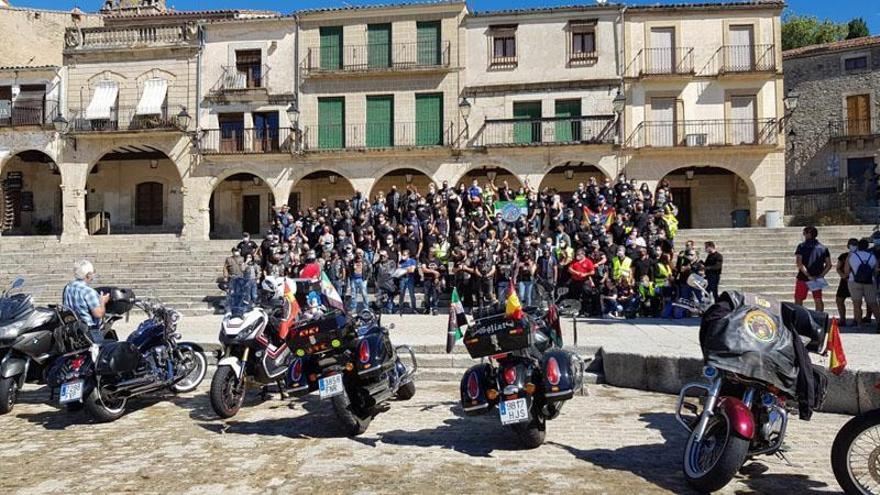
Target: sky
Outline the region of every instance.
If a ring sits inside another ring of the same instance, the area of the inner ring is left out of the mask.
[[[180,10],[221,9],[232,8],[265,9],[285,13],[295,10],[376,3],[397,3],[398,0],[302,0],[298,1],[284,0],[168,0],[168,5]],[[872,34],[880,34],[880,0],[788,0],[789,9],[799,14],[806,14],[835,21],[847,21],[854,17],[862,17],[867,21]],[[504,8],[522,8],[583,3],[592,4],[592,0],[468,0],[469,7],[473,10],[492,10]],[[103,3],[102,0],[10,0],[13,6],[42,8],[56,10],[68,10],[76,6],[85,11],[98,11]],[[658,0],[625,0],[621,3],[634,4],[656,4]],[[693,3],[693,0],[665,0],[658,3]]]

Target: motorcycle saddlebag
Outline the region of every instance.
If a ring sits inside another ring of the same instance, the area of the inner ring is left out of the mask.
[[[120,342],[109,342],[101,346],[96,365],[96,369],[97,373],[102,375],[127,373],[136,370],[140,362],[141,355],[137,347],[129,342],[122,341]]]
[[[470,416],[484,414],[489,408],[490,402],[486,395],[486,390],[492,385],[491,368],[488,364],[479,364],[473,366],[466,371],[462,378],[460,388],[461,403],[464,413]]]
[[[300,321],[296,322],[294,328],[288,333],[287,340],[288,345],[295,354],[301,357],[316,354],[322,354],[339,347],[344,339],[348,323],[346,316],[341,311],[333,310],[319,318]],[[336,340],[337,346],[333,345]]]
[[[580,370],[576,370],[576,365],[569,352],[562,350],[553,350],[546,353],[541,360],[541,367],[543,378],[543,389],[548,402],[562,401],[572,398],[576,389],[581,388]]]

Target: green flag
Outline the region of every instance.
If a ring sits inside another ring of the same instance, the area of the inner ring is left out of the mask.
[[[451,296],[449,320],[447,339],[446,352],[451,353],[455,343],[463,337],[463,330],[468,324],[467,318],[456,288],[454,288]]]

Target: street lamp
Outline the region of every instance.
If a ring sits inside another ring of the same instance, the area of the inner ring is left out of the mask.
[[[54,127],[57,132],[62,134],[66,132],[69,125],[69,122],[60,114],[53,119],[52,123]]]
[[[612,102],[614,112],[617,114],[621,114],[623,112],[626,102],[626,98],[622,91],[619,88],[615,97]]]
[[[178,124],[184,132],[188,130],[191,121],[191,117],[186,108],[187,107],[182,107],[181,111],[178,113],[177,118]]]
[[[467,98],[462,97],[459,102],[459,109],[464,119],[467,120],[470,114],[471,110],[471,105]]]
[[[783,100],[784,106],[786,113],[790,115],[797,109],[799,98],[799,94],[796,89],[792,88],[787,93]]]
[[[297,129],[299,121],[299,111],[297,107],[293,102],[288,107],[286,111],[288,117],[291,124],[292,128]]]

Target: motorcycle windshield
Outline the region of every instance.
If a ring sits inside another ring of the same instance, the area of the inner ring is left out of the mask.
[[[250,279],[241,277],[230,280],[227,298],[227,310],[234,315],[242,315],[252,309],[254,305],[253,297],[255,292],[255,281]]]

